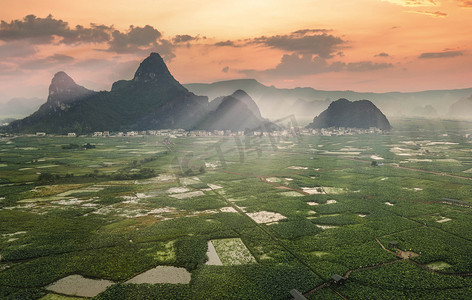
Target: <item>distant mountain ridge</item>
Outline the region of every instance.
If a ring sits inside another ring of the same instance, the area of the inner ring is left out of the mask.
[[[460,99],[452,104],[451,105],[449,109],[449,115],[452,116],[456,116],[462,118],[472,118],[472,95],[468,96],[470,97],[465,97],[461,99]]]
[[[391,126],[385,115],[370,101],[366,100],[361,100],[352,102],[346,99],[339,99],[339,100],[332,102],[327,109],[318,116],[314,118],[313,122],[308,125],[307,128],[314,128],[318,129],[323,128],[337,127],[356,128],[366,129],[374,127],[384,130],[390,130]]]
[[[36,111],[46,100],[40,98],[34,97],[36,98],[13,98],[6,102],[7,103],[0,104],[0,118],[21,118],[26,116]]]
[[[430,118],[436,118],[439,116],[436,109],[430,105],[425,105],[427,106],[415,106],[415,108],[411,111],[411,115],[415,117]]]
[[[187,89],[197,94],[208,96],[211,100],[221,95],[227,95],[238,89],[246,91],[255,101],[260,108],[263,115],[273,118],[285,117],[289,114],[293,114],[298,117],[312,117],[327,108],[332,101],[342,98],[357,100],[364,99],[369,99],[388,116],[414,116],[412,102],[416,106],[425,106],[429,105],[439,112],[444,112],[439,116],[448,116],[449,106],[459,99],[472,95],[472,88],[445,90],[434,90],[415,92],[391,92],[381,93],[365,92],[343,91],[331,91],[317,90],[310,87],[287,89],[280,89],[273,86],[266,86],[253,79],[237,79],[206,84],[200,83],[183,84]]]

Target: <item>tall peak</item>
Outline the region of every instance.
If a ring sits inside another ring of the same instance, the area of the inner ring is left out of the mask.
[[[49,87],[49,95],[52,95],[62,91],[66,89],[71,88],[77,86],[77,85],[71,77],[64,72],[62,71],[61,71],[56,73],[52,79],[51,83]]]
[[[153,52],[141,63],[134,76],[133,81],[138,82],[154,82],[159,81],[163,79],[167,79],[171,78],[175,80],[170,73],[164,61],[161,56],[157,53]]]
[[[79,98],[82,98],[94,92],[76,84],[72,78],[64,72],[60,71],[55,74],[51,81],[49,88],[49,94],[47,102],[54,106],[59,106],[62,104],[69,103],[73,102]]]

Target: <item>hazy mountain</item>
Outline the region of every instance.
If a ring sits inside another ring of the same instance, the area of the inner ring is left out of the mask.
[[[132,80],[122,80],[114,83],[110,92],[93,92],[75,84],[72,79],[63,72],[56,73],[51,83],[47,102],[36,112],[25,119],[12,122],[8,129],[13,131],[26,132],[44,131],[54,133],[78,132],[77,133],[108,130],[114,131],[123,130],[137,130],[167,128],[191,128],[207,114],[208,97],[197,96],[189,91],[173,78],[159,54],[153,53],[141,63]]]
[[[209,103],[209,108],[210,112],[206,118],[202,120],[198,127],[207,130],[230,130],[235,131],[249,129],[254,129],[262,126],[266,123],[269,124],[267,120],[263,119],[257,105],[254,101],[245,91],[238,90],[231,95],[223,97],[219,97]]]
[[[320,128],[339,127],[362,128],[376,127],[383,130],[389,130],[391,127],[389,122],[385,116],[371,101],[365,100],[361,100],[352,102],[346,99],[339,99],[339,100],[332,102],[327,109],[318,116],[314,118],[313,123],[308,124],[307,128]]]
[[[472,118],[472,94],[471,96],[463,98],[454,103],[450,106],[449,111],[450,116],[462,118]]]
[[[439,112],[446,112],[442,114],[445,116],[451,104],[461,98],[466,97],[472,94],[472,88],[449,90],[440,90],[404,93],[399,92],[379,93],[364,93],[349,91],[326,91],[309,88],[279,89],[272,86],[266,86],[253,79],[240,79],[238,80],[222,81],[209,84],[185,84],[184,86],[194,93],[201,95],[205,95],[212,99],[221,95],[227,95],[238,89],[246,91],[255,101],[258,105],[263,115],[272,118],[284,117],[293,113],[298,117],[304,117],[316,115],[325,109],[331,101],[341,98],[354,99],[369,99],[388,116],[411,116],[412,109],[416,106],[424,106],[429,105]]]
[[[238,90],[234,92],[231,96],[239,100],[246,105],[249,110],[258,118],[262,118],[259,108],[255,102],[245,91],[238,89]],[[214,100],[209,103],[209,110],[211,111],[215,111],[222,102],[227,96],[221,96],[214,99]]]
[[[237,99],[246,105],[249,110],[259,119],[262,119],[261,113],[258,106],[257,105],[253,99],[244,91],[240,89],[236,90],[231,96]]]
[[[437,110],[433,107],[431,105],[427,105],[425,106],[417,106],[412,110],[410,115],[415,117],[430,118],[437,118],[438,116]]]
[[[39,108],[45,101],[44,99],[36,98],[12,98],[7,102],[0,105],[0,118],[21,118],[31,114]]]

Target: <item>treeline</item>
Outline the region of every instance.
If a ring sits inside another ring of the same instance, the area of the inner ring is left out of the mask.
[[[143,168],[138,171],[134,172],[127,172],[119,171],[113,174],[109,174],[99,173],[97,169],[93,173],[89,173],[82,175],[76,175],[68,173],[63,176],[57,174],[45,173],[41,173],[38,177],[38,184],[47,184],[70,183],[77,183],[88,182],[92,180],[98,180],[102,181],[113,180],[132,180],[145,179],[157,176],[157,174],[154,169],[148,168]]]
[[[141,168],[136,171],[132,170],[142,165],[156,160],[159,158],[168,154],[168,152],[164,151],[154,156],[141,159],[142,160],[134,160],[125,167],[120,169],[114,173],[110,174],[101,173],[97,170],[83,175],[76,175],[72,173],[68,173],[63,176],[58,174],[42,173],[38,176],[37,182],[40,184],[75,183],[80,183],[93,181],[122,180],[132,180],[145,179],[157,176],[158,175],[153,168]],[[89,143],[83,146],[87,149],[92,149],[96,146]],[[77,144],[69,144],[73,146]]]
[[[96,147],[97,146],[89,143],[81,146],[77,144],[71,143],[68,145],[62,145],[62,149],[68,150],[75,149],[80,149],[84,150],[89,149],[95,149]]]

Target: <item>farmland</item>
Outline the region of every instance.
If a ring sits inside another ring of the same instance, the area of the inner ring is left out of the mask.
[[[290,299],[289,291],[296,288],[310,299],[427,299],[434,298],[463,299],[472,296],[472,142],[463,136],[472,132],[472,124],[463,122],[416,120],[392,121],[394,129],[391,133],[347,136],[235,137],[179,137],[168,140],[158,136],[114,137],[9,136],[0,138],[0,298],[15,299],[65,299],[76,294],[62,290],[59,294],[47,288],[62,279],[74,275],[111,282],[105,290],[91,296],[97,299]],[[127,281],[158,266],[190,275],[190,283]],[[206,264],[209,240],[213,243],[222,265]],[[336,273],[346,278],[343,285],[330,284],[330,277]],[[409,251],[415,255],[403,259],[396,254]],[[96,146],[85,150],[71,144]]]

